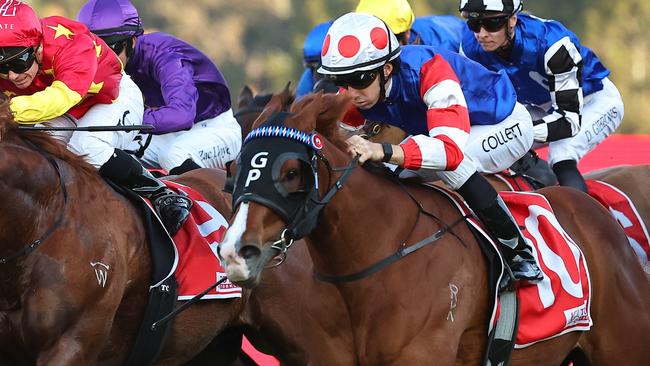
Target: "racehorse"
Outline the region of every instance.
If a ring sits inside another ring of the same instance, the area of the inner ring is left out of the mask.
[[[11,364],[68,365],[123,365],[129,355],[142,319],[150,285],[151,265],[146,234],[139,214],[130,202],[110,188],[90,165],[43,132],[21,131],[16,126],[6,98],[0,104],[0,194],[3,198],[0,203],[0,313],[0,354]],[[237,299],[201,303],[181,314],[174,321],[165,347],[158,360],[160,365],[177,365],[191,360],[240,314],[242,303]],[[209,200],[219,190],[209,170],[201,170],[181,179],[204,182],[201,191]]]
[[[278,358],[283,365],[351,365],[357,362],[352,350],[353,340],[347,310],[336,288],[330,284],[324,283],[313,278],[313,265],[304,241],[300,240],[294,243],[284,262],[267,271],[267,275],[262,280],[262,285],[251,292],[241,315],[241,322],[246,328],[246,335],[257,348]],[[242,128],[244,137],[252,129],[264,107],[268,104],[273,105],[282,110],[288,108],[294,98],[288,84],[278,95],[266,94],[254,95],[249,87],[244,87],[239,96],[236,117]]]
[[[488,304],[486,264],[475,238],[466,225],[450,226],[463,218],[445,198],[426,187],[414,185],[406,188],[392,180],[363,169],[355,169],[356,161],[350,157],[336,122],[349,106],[345,96],[317,94],[305,97],[291,107],[292,114],[284,116],[283,125],[309,134],[318,131],[321,144],[320,157],[306,161],[296,143],[261,142],[245,143],[237,170],[250,173],[235,177],[235,215],[219,251],[231,282],[251,288],[259,284],[263,268],[278,246],[289,243],[292,232],[304,233],[316,271],[325,276],[341,276],[362,271],[411,243],[415,243],[442,229],[448,232],[433,245],[389,265],[371,275],[336,284],[349,312],[354,334],[354,345],[359,364],[401,364],[474,365],[481,363],[487,338]],[[646,365],[644,348],[650,329],[650,286],[633,252],[624,244],[626,237],[602,206],[585,195],[570,189],[551,187],[540,191],[550,203],[564,229],[582,249],[591,270],[592,294],[591,310],[595,326],[590,331],[569,333],[513,352],[512,365],[557,365],[578,348],[593,365]],[[272,166],[273,181],[284,202],[266,185],[249,185],[253,176],[259,178],[265,174],[250,174],[251,169],[260,169]],[[458,288],[460,294],[454,312],[454,322],[449,321],[451,282]],[[259,119],[277,118],[278,106],[269,105]],[[324,206],[317,216],[308,213]]]

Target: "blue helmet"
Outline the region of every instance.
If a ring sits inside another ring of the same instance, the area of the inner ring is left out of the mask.
[[[333,22],[332,20],[330,21],[321,23],[317,25],[310,31],[305,40],[303,47],[303,59],[304,63],[320,62],[321,54],[322,47],[327,33]]]

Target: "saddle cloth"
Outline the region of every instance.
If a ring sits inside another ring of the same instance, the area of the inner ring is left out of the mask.
[[[650,235],[632,200],[623,192],[617,188],[607,183],[596,180],[586,180],[586,184],[589,191],[589,195],[603,205],[612,215],[617,221],[623,229],[630,243],[646,273],[650,274]],[[502,181],[513,191],[529,191],[534,189],[523,177],[509,174],[507,172],[494,174],[495,177]]]
[[[500,195],[510,210],[526,238],[533,247],[533,252],[544,274],[544,280],[535,285],[519,286],[516,290],[520,308],[519,324],[515,347],[521,348],[574,331],[588,330],[593,325],[590,312],[591,286],[586,260],[581,250],[559,224],[548,201],[540,194],[528,192],[499,192]],[[433,186],[454,200],[458,209],[465,215],[471,211],[458,196],[440,187]],[[471,218],[470,223],[496,248],[495,244],[479,223]],[[493,304],[489,333],[498,318],[498,301]],[[490,290],[497,293],[497,287],[493,284]]]
[[[189,187],[170,181],[163,181],[169,188],[178,193],[189,197],[193,202],[189,217],[183,226],[173,237],[175,256],[174,262],[171,272],[173,272],[178,283],[178,300],[188,300],[222,278],[227,276],[217,256],[217,246],[222,240],[228,226],[228,221],[197,192]],[[214,299],[239,298],[242,294],[242,289],[234,285],[227,280],[205,295],[201,300]]]
[[[649,261],[650,255],[650,243],[647,229],[634,204],[626,194],[612,185],[601,181],[593,180],[587,180],[586,182],[590,195],[602,204],[612,215],[622,227],[626,235],[631,246],[637,255],[640,262],[646,273],[650,274],[650,265]]]

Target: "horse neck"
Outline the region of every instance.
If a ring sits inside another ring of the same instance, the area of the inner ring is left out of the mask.
[[[349,179],[326,207],[319,220],[319,225],[307,239],[310,244],[310,252],[316,269],[324,273],[335,275],[354,273],[363,269],[395,252],[400,244],[404,242],[416,223],[418,213],[418,209],[405,192],[395,183],[357,167]]]
[[[17,253],[42,235],[55,221],[63,202],[58,175],[52,166],[39,154],[15,145],[10,145],[2,143],[0,147],[0,211],[0,258],[6,258]],[[29,272],[29,266],[26,262],[29,256],[24,255],[10,260],[6,263],[0,265],[0,292],[2,296],[0,300],[0,308],[7,309],[16,305],[20,298],[21,284],[26,283],[20,278]]]

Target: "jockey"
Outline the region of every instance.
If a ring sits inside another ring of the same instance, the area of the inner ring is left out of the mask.
[[[450,187],[460,193],[502,245],[504,255],[516,279],[538,281],[543,277],[532,252],[502,200],[480,172],[497,172],[509,166],[527,152],[533,142],[532,121],[526,109],[516,101],[515,91],[505,74],[494,73],[456,53],[427,46],[400,46],[396,37],[383,21],[371,15],[360,13],[349,13],[335,20],[328,32],[322,51],[322,66],[318,71],[346,90],[353,104],[366,119],[383,122],[399,127],[412,136],[399,145],[373,143],[358,136],[349,137],[350,151],[360,155],[359,162],[371,161],[392,163],[424,178],[438,176]]]
[[[416,18],[407,0],[360,0],[355,12],[371,14],[383,20],[396,35],[401,45],[414,44],[433,46],[439,49],[446,49],[458,53],[463,32],[466,26],[461,19],[450,15],[434,15]]]
[[[143,138],[140,143],[141,160],[154,167],[160,167],[172,174],[179,174],[199,167],[225,169],[226,164],[236,157],[241,147],[241,129],[233,115],[228,85],[217,67],[208,57],[192,46],[170,35],[158,32],[143,34],[142,24],[136,9],[128,0],[89,0],[80,10],[77,18],[109,45],[121,59],[127,72],[143,92],[145,101],[143,124],[154,126],[153,134]]]
[[[0,90],[11,98],[10,106],[16,121],[21,124],[41,123],[51,126],[66,126],[133,125],[140,124],[143,108],[141,93],[131,79],[122,73],[120,61],[101,39],[90,33],[84,25],[63,17],[55,16],[39,19],[32,8],[20,1],[9,0],[2,6],[3,24],[0,30]],[[151,199],[168,229],[172,234],[188,216],[191,202],[167,190],[163,184],[147,174],[139,162],[123,151],[133,138],[134,132],[90,132],[76,131],[70,137],[60,133],[57,138],[67,140],[69,149],[77,154],[84,155],[89,163],[98,168],[101,175],[115,182],[130,187]]]
[[[620,93],[608,77],[609,71],[591,50],[581,45],[576,35],[556,21],[541,19],[522,12],[522,0],[461,0],[460,10],[468,25],[462,40],[462,51],[467,57],[480,63],[491,70],[506,72],[516,89],[519,101],[527,106],[532,113],[536,143],[549,143],[549,161],[561,185],[570,186],[586,192],[587,188],[583,178],[577,168],[577,161],[598,145],[620,125],[625,111]]]
[[[315,83],[322,79],[320,78],[316,71],[320,65],[320,54],[325,36],[333,21],[328,21],[317,25],[308,33],[303,46],[303,64],[305,69],[301,77],[296,90],[296,97],[300,97],[310,93],[314,90]]]

